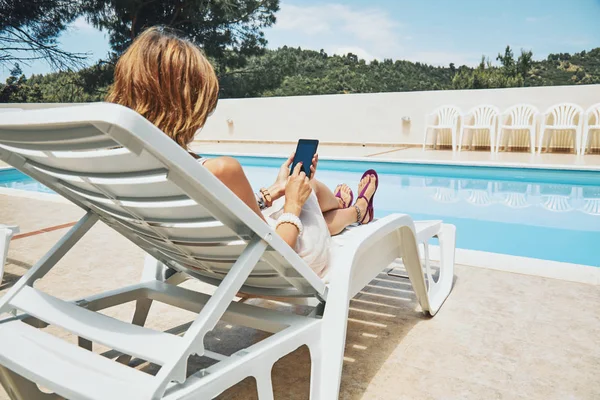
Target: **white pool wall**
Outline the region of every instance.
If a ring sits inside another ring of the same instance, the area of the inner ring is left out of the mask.
[[[568,102],[579,104],[584,110],[600,101],[600,85],[580,85],[521,88],[378,93],[236,99],[220,99],[215,113],[209,118],[206,125],[197,136],[198,140],[252,142],[295,142],[300,138],[317,138],[324,142],[337,143],[359,143],[414,146],[423,144],[425,116],[439,106],[449,104],[456,105],[464,112],[480,104],[496,105],[502,111],[515,104],[524,103],[532,104],[542,112],[554,104]],[[20,108],[29,109],[66,106],[71,104],[0,104],[0,108]],[[557,147],[569,146],[570,135],[564,133],[552,144]],[[592,138],[592,147],[600,147],[600,133]],[[521,135],[521,144],[525,144],[526,135]],[[441,142],[448,143],[449,137],[445,135]]]
[[[309,137],[332,143],[359,143],[421,145],[423,141],[426,115],[439,106],[449,104],[456,105],[464,112],[480,104],[491,104],[499,107],[502,112],[512,105],[520,103],[530,103],[543,112],[549,107],[560,102],[573,102],[586,109],[593,104],[600,102],[600,85],[525,88],[411,92],[310,96],[239,99],[224,99],[219,101],[217,108],[197,138],[203,140],[228,141],[272,141],[294,142],[301,138]],[[593,146],[600,146],[600,140],[594,138]],[[555,145],[560,148],[564,143],[556,140]]]

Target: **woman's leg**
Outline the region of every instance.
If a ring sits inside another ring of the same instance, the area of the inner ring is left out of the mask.
[[[311,185],[316,196],[320,207],[322,212],[324,213],[331,210],[339,208],[339,204],[338,200],[330,189],[324,184],[316,179],[311,180]]]
[[[323,213],[324,217],[331,235],[337,235],[348,226],[357,222],[357,211],[355,207],[350,207],[346,209],[336,209]],[[362,220],[365,221],[365,217],[368,201],[374,194],[376,187],[376,179],[374,175],[367,176],[360,181],[358,188],[358,194],[368,185],[368,186],[364,194],[367,200],[361,198],[356,200],[355,204],[360,210]]]
[[[338,209],[342,207],[340,200],[325,184],[315,179],[311,180],[311,185],[313,189],[318,200],[320,208],[323,213],[333,210]],[[342,192],[342,196],[345,202],[347,203],[349,199],[349,195],[350,189],[347,185],[343,184],[338,186],[339,190]]]

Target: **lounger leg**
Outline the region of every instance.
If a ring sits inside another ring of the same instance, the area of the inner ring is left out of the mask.
[[[321,347],[320,343],[309,346],[311,364],[310,387],[310,400],[318,400],[322,399],[321,395],[321,391],[323,383],[323,373],[322,368],[323,364]]]
[[[152,304],[152,299],[143,298],[136,301],[136,306],[133,318],[132,319],[132,324],[140,326],[144,326]],[[128,364],[131,360],[131,356],[127,354],[123,354],[117,358],[116,361],[123,364]]]
[[[325,308],[323,318],[323,324],[321,328],[320,346],[316,348],[311,347],[311,361],[314,365],[311,369],[311,400],[321,400],[338,399],[340,387],[346,336],[349,305],[350,275],[344,276],[341,270],[342,274],[332,278],[332,282]]]
[[[0,366],[0,382],[7,392],[11,400],[63,400],[65,399],[53,393],[43,393],[34,382],[30,381],[25,378],[2,366]]]
[[[456,229],[454,225],[444,224],[437,236],[439,241],[440,253],[440,271],[437,283],[430,282],[428,293],[430,309],[428,313],[432,316],[436,314],[451,291],[454,277],[454,273],[453,275],[455,255]]]
[[[147,255],[144,262],[144,267],[141,281],[144,282],[154,280],[171,283],[176,285],[185,280],[184,274],[178,273],[176,272],[170,275],[169,275],[172,271],[161,263],[152,257]],[[144,326],[152,304],[152,299],[143,298],[136,301],[136,306],[133,318],[132,319],[132,324],[140,326]],[[131,361],[131,355],[123,354],[116,359],[117,362],[127,364]]]
[[[268,370],[259,375],[255,377],[256,381],[258,396],[259,400],[274,400],[273,388],[272,384],[271,371],[270,367]]]

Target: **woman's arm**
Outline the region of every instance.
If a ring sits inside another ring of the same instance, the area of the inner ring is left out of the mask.
[[[261,218],[266,221],[258,206],[256,199],[249,182],[239,162],[233,158],[229,157],[217,157],[219,158],[209,159],[203,165],[222,182]],[[284,212],[299,216],[303,205],[312,191],[309,180],[304,173],[300,171],[302,164],[298,164],[293,173],[288,179],[284,189],[286,198],[284,206]],[[294,248],[299,234],[299,229],[294,225],[290,223],[283,223],[277,227],[276,232],[290,247]]]
[[[285,194],[284,213],[293,215],[299,217],[302,210],[302,207],[310,195],[312,191],[309,178],[301,170],[302,165],[299,163],[294,169],[291,176],[289,176],[285,190]],[[295,248],[298,237],[300,233],[300,227],[290,223],[279,223],[276,229],[277,234],[291,247]]]
[[[219,157],[206,160],[203,165],[235,194],[239,198],[247,205],[261,218],[266,221],[258,205],[250,184],[239,162],[233,158],[229,157]]]

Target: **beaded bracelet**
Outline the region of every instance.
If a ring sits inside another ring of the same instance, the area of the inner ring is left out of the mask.
[[[288,223],[294,225],[295,225],[299,232],[299,235],[301,235],[303,231],[303,226],[301,220],[295,215],[291,213],[284,213],[277,219],[276,228],[280,225],[284,223]]]

